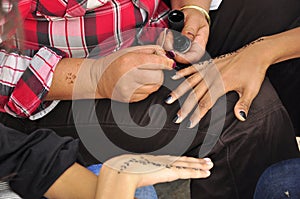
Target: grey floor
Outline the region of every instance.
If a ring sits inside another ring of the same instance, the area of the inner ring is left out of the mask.
[[[189,185],[189,180],[177,180],[177,181],[169,183],[164,183],[156,185],[155,186],[158,196],[159,199],[188,199],[190,198]]]

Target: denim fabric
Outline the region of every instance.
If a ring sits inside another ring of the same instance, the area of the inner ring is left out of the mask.
[[[142,187],[137,189],[135,194],[135,198],[140,199],[158,199],[157,196],[155,189],[153,186],[145,186],[147,187]],[[102,164],[96,164],[88,167],[88,169],[97,175],[99,175],[100,170],[102,166]]]
[[[300,158],[295,158],[297,159],[292,159],[280,162],[275,164],[271,166],[263,173],[258,182],[257,185],[254,196],[254,199],[299,199],[300,197],[300,185],[299,187],[300,179]]]

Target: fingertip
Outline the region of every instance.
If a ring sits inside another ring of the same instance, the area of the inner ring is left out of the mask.
[[[193,124],[191,120],[190,119],[187,125],[187,128],[191,128],[189,129],[193,128]]]
[[[236,114],[237,119],[243,122],[246,121],[247,117],[247,115],[245,111],[240,109],[239,109],[235,111],[235,116]]]
[[[170,70],[173,69],[175,69],[177,65],[175,61],[173,61],[172,68],[170,68]]]
[[[196,118],[193,114],[189,120],[188,125],[187,123],[187,128],[190,128],[191,129],[196,127],[199,123],[202,118],[203,117],[199,118]]]
[[[173,120],[174,123],[177,124],[181,123],[183,120],[183,119],[178,113]]]
[[[209,167],[207,168],[210,169],[214,166],[213,162],[208,162],[205,164]]]
[[[166,55],[168,54],[165,54],[164,57],[165,59],[166,57],[167,61],[165,68],[167,70],[174,70],[172,69],[176,68],[176,62],[171,58]]]
[[[194,27],[195,25],[194,23],[192,27],[191,24],[186,24],[182,31],[182,34],[186,36],[193,41],[196,35],[196,29],[198,29],[198,27]]]
[[[209,177],[211,174],[212,173],[208,170],[204,170],[206,171],[202,171],[205,173],[205,177]]]
[[[183,31],[182,34],[184,35],[192,41],[194,40],[196,34],[191,31]]]
[[[206,161],[204,162],[212,162],[210,158],[204,158],[202,159]]]
[[[241,110],[240,112],[239,110],[239,114],[245,121],[247,117],[247,116],[245,112],[246,111]]]
[[[180,73],[175,73],[175,75],[171,76],[172,81],[173,80],[177,80],[183,77],[180,75],[178,74]]]
[[[172,59],[174,59],[176,56],[175,52],[172,50],[171,51],[167,51],[166,54],[166,56]]]
[[[172,95],[171,94],[169,95],[168,96],[165,100],[165,103],[170,104],[171,104],[175,101]]]

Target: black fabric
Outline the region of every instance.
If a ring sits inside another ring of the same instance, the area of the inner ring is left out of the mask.
[[[64,171],[77,161],[78,157],[78,141],[68,137],[63,138],[57,135],[51,130],[40,129],[28,135],[22,133],[13,129],[8,128],[1,124],[0,125],[0,179],[8,181],[12,190],[19,194],[23,199],[40,199],[44,194]]]
[[[215,199],[238,199],[236,198],[248,199],[252,198],[256,183],[260,175],[267,167],[276,162],[300,156],[296,143],[291,123],[288,115],[285,109],[281,103],[275,91],[267,79],[263,85],[259,94],[253,103],[246,122],[241,122],[236,119],[233,113],[233,108],[238,98],[237,94],[232,92],[227,95],[226,116],[226,121],[223,128],[222,133],[213,149],[207,156],[213,160],[215,166],[212,171],[212,175],[208,179],[192,180],[191,188],[192,198]],[[179,108],[179,104],[167,105],[163,102],[163,97],[168,95],[170,91],[165,88],[161,88],[158,92],[141,102],[131,104],[130,107],[132,119],[141,126],[147,125],[150,121],[148,113],[150,106],[154,104],[161,104],[165,109],[168,115],[166,123],[160,132],[149,138],[137,139],[123,132],[115,122],[110,108],[112,104],[109,100],[96,100],[96,108],[98,115],[97,120],[93,120],[87,117],[89,122],[85,121],[79,124],[86,134],[97,132],[99,123],[109,139],[116,145],[131,152],[151,152],[169,144],[178,132],[178,125],[174,124],[172,121]],[[44,118],[37,121],[32,121],[17,119],[13,120],[5,115],[1,113],[1,120],[16,127],[19,122],[23,123],[17,127],[36,128],[47,127],[55,130],[60,136],[72,135],[70,136],[78,137],[72,117],[67,117],[64,111],[69,110],[68,114],[72,115],[72,111],[70,111],[71,102],[62,102],[56,109]],[[192,144],[189,143],[189,139],[194,136],[192,130],[185,128],[181,129],[183,137],[176,147],[172,150],[161,152],[161,154],[183,155],[175,152],[177,148],[189,145],[189,147],[184,154],[190,156],[197,156],[202,145],[205,136],[214,136],[213,134],[207,135],[207,130],[209,126],[214,128],[223,118],[215,118],[211,125],[209,125],[211,118],[211,111],[201,120],[197,134]],[[157,129],[156,123],[164,119],[160,113],[155,115],[152,121],[152,125],[145,130],[150,132]],[[123,127],[126,126],[127,131],[136,130],[136,126],[129,124],[130,118],[121,116]],[[84,150],[80,152],[90,164],[97,162]],[[82,100],[79,104],[87,110],[93,110],[88,100]],[[107,148],[106,151],[99,151],[99,154],[112,150]],[[169,79],[170,74],[166,74],[166,79]],[[126,105],[118,103],[121,108]],[[75,117],[81,117],[80,112]],[[221,106],[218,101],[216,107]],[[186,120],[183,125],[187,125]],[[99,139],[99,145],[102,143]]]
[[[211,175],[208,179],[192,180],[191,187],[191,194],[193,199],[199,198],[204,199],[248,199],[252,198],[256,183],[261,173],[271,164],[289,158],[299,157],[299,153],[294,136],[294,130],[287,112],[270,82],[266,78],[258,95],[252,105],[246,122],[241,122],[236,119],[233,113],[233,108],[238,98],[237,94],[233,92],[226,94],[226,120],[221,134],[213,148],[207,156],[211,158],[215,164]],[[223,0],[218,11],[209,12],[212,19],[211,32],[207,49],[212,57],[233,51],[262,36],[273,34],[289,29],[300,14],[300,0],[238,0]],[[123,127],[135,131],[136,127],[130,123],[131,119],[141,126],[147,126],[149,122],[152,124],[145,131],[157,130],[157,124],[164,119],[163,114],[154,111],[154,116],[150,122],[149,112],[151,105],[159,104],[164,108],[167,114],[166,123],[158,133],[151,137],[138,139],[123,132],[115,121],[110,107],[117,104],[121,109],[127,105],[107,100],[96,100],[97,119],[93,119],[89,115],[79,112],[75,114],[75,118],[85,118],[79,125],[87,134],[95,132],[99,123],[106,134],[107,138],[117,146],[132,152],[151,152],[155,149],[159,149],[168,144],[177,136],[179,126],[172,122],[179,108],[179,102],[169,106],[163,102],[168,95],[170,90],[164,87],[141,102],[130,104],[131,118],[124,115],[120,115]],[[78,137],[71,108],[73,104],[69,101],[63,101],[53,111],[40,120],[34,121],[13,118],[4,113],[0,113],[0,121],[5,124],[29,133],[33,130],[39,128],[51,128],[62,136],[70,135],[74,137]],[[182,127],[183,136],[174,150],[164,151],[163,154],[183,155],[175,153],[176,149],[188,145],[185,155],[197,156],[206,136],[216,136],[207,132],[209,127],[215,128],[222,120],[222,111],[219,117],[211,118],[212,114],[210,111],[200,122],[196,136],[190,145],[189,140],[192,136],[192,130]],[[81,153],[89,164],[97,162],[81,144]],[[289,93],[284,94],[278,86],[277,90],[282,99],[286,99],[281,95],[293,95],[300,84],[294,83]],[[82,100],[77,102],[86,110],[92,112],[91,100]],[[171,73],[165,72],[165,85],[175,86],[170,77]],[[270,75],[271,82],[281,81],[280,73],[276,76]],[[215,106],[217,111],[222,109],[220,100]],[[296,65],[297,60],[291,60]],[[295,68],[295,73],[300,73]],[[299,110],[297,105],[294,110]],[[99,153],[105,153],[105,151],[99,151]],[[188,121],[184,121],[185,126]],[[111,151],[108,147],[106,151]]]

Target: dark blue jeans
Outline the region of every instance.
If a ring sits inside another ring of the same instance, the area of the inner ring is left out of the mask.
[[[299,174],[300,166],[300,158],[295,158],[297,159],[292,159],[283,161],[275,164],[271,166],[263,173],[258,182],[254,196],[254,199],[282,199],[286,198],[291,199],[300,199],[300,191],[299,187],[300,179],[300,172]]]

